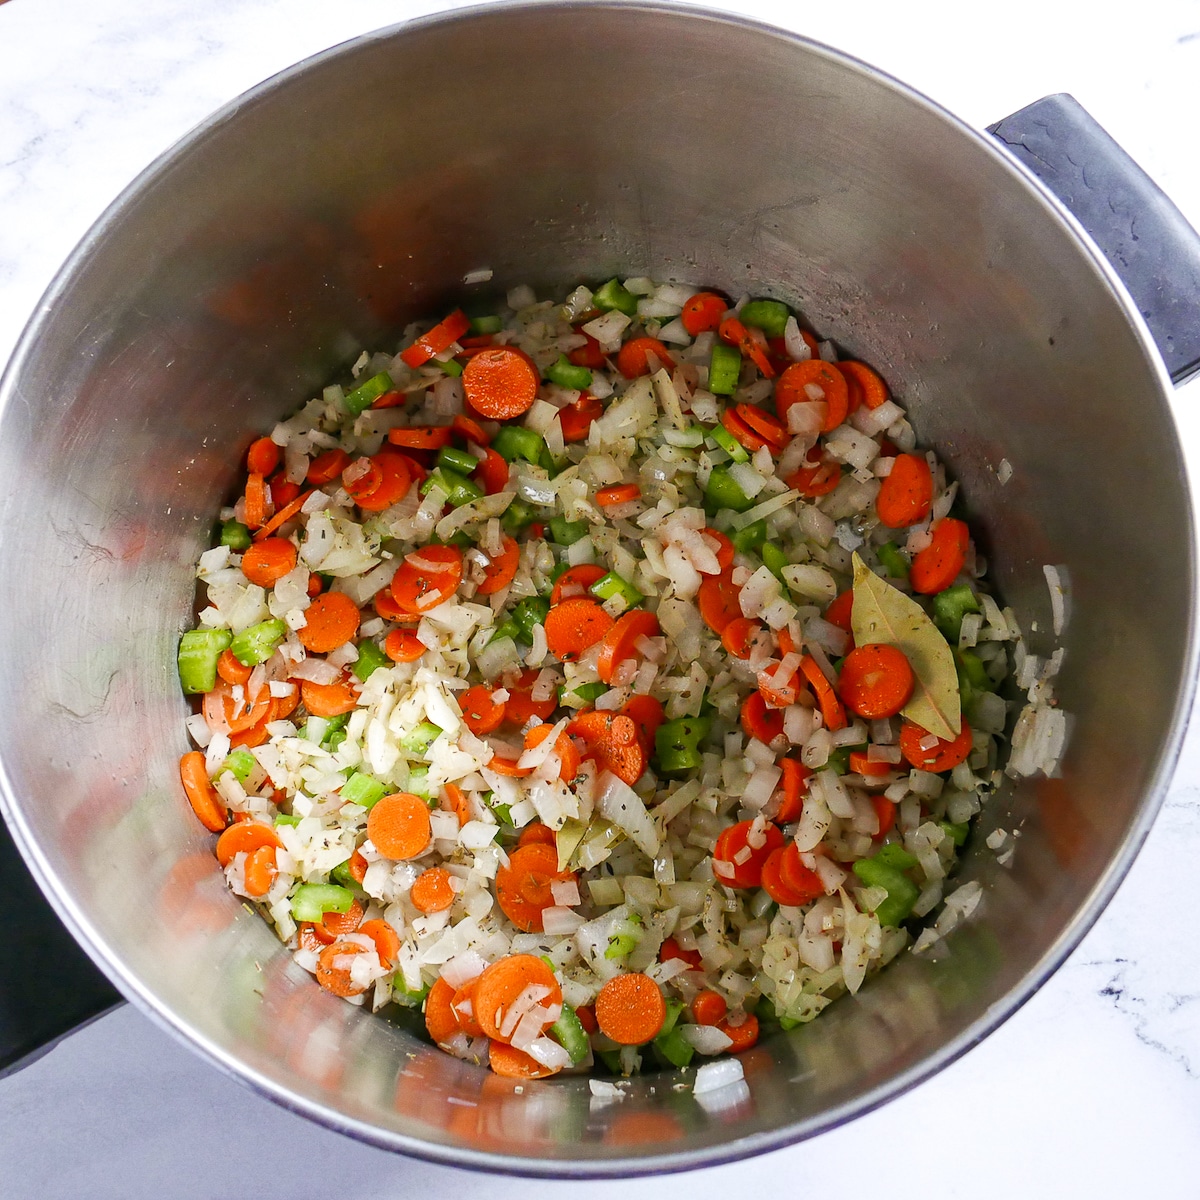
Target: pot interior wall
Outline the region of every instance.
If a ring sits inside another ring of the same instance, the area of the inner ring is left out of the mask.
[[[680,11],[596,6],[487,11],[423,23],[334,52],[241,101],[168,158],[106,217],[60,281],[11,369],[0,434],[5,489],[0,621],[10,702],[0,713],[0,754],[17,823],[69,919],[126,987],[222,1062],[292,1103],[390,1145],[470,1163],[507,1155],[533,1171],[572,1159],[586,1172],[700,1161],[786,1141],[885,1096],[974,1039],[1050,967],[1130,861],[1178,733],[1177,711],[1190,659],[1191,536],[1182,467],[1155,366],[1091,258],[1007,163],[935,110],[854,62],[760,28]],[[669,277],[792,301],[821,334],[876,365],[958,478],[991,560],[992,577],[1040,654],[1054,647],[1043,563],[1060,564],[1073,588],[1060,693],[1074,728],[1061,779],[1005,790],[982,820],[962,874],[985,882],[987,901],[978,917],[927,960],[905,955],[855,998],[744,1056],[749,1094],[716,1111],[644,1077],[623,1104],[592,1110],[585,1080],[514,1089],[321,992],[290,960],[263,922],[230,897],[178,785],[176,762],[186,747],[173,652],[193,609],[192,565],[234,487],[241,450],[366,347],[394,348],[405,321],[525,281],[545,296],[617,273]],[[993,827],[1021,828],[1019,851],[1007,870],[981,844]],[[466,289],[463,275],[490,266],[493,283]]]

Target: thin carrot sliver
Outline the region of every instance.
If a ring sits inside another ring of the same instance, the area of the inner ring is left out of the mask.
[[[246,893],[252,897],[263,897],[272,887],[276,873],[275,847],[263,844],[247,854],[243,867],[243,882]]]
[[[268,437],[260,437],[254,441],[248,449],[246,461],[248,472],[260,474],[264,477],[270,476],[279,465],[281,454],[280,448]]]
[[[461,1026],[457,1015],[452,1006],[455,990],[440,977],[432,985],[425,999],[425,1024],[430,1037],[437,1044],[448,1042],[455,1034],[461,1032]]]
[[[384,920],[377,918],[363,922],[358,931],[367,936],[375,943],[376,951],[382,965],[390,967],[395,963],[400,947],[400,939],[395,929]]]
[[[213,832],[220,832],[226,827],[227,809],[208,777],[204,754],[199,751],[190,751],[182,756],[180,763],[180,775],[185,794],[193,811],[205,828]]]
[[[260,529],[254,535],[254,540],[261,540],[267,537],[293,517],[300,511],[304,503],[313,493],[313,488],[300,494],[282,509],[281,509]]]
[[[825,728],[832,732],[845,728],[847,724],[847,720],[844,709],[832,686],[815,660],[810,655],[804,655],[800,665],[800,671],[808,681],[817,700],[825,724]]]
[[[963,521],[948,517],[942,519],[933,527],[931,543],[914,556],[910,571],[910,580],[914,590],[921,594],[932,595],[949,588],[963,570],[970,541],[969,529]]]
[[[641,495],[641,488],[636,484],[628,483],[601,488],[595,494],[596,503],[603,507],[612,507],[638,499]]]
[[[489,1065],[494,1074],[506,1078],[529,1080],[546,1078],[556,1074],[557,1070],[541,1063],[528,1054],[506,1043],[493,1039],[489,1043]]]
[[[252,529],[258,529],[265,525],[271,515],[271,499],[269,490],[262,475],[255,473],[249,473],[245,491],[245,524]]]

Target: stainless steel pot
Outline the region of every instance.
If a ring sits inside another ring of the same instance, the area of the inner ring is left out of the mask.
[[[0,579],[2,801],[13,835],[58,914],[123,993],[213,1062],[288,1107],[375,1144],[461,1166],[586,1177],[696,1167],[794,1142],[878,1105],[962,1054],[1024,1001],[1077,943],[1122,879],[1152,820],[1178,748],[1195,666],[1193,534],[1184,471],[1166,399],[1171,380],[1136,306],[1081,226],[1003,149],[880,72],[802,39],[730,17],[665,5],[562,4],[464,11],[359,39],[285,73],[229,106],[152,167],[102,218],[58,277],[22,340],[0,390],[0,461],[6,482]],[[785,297],[846,350],[876,363],[962,483],[996,583],[1039,654],[1055,645],[1043,564],[1056,564],[1071,586],[1060,697],[1073,726],[1060,777],[1007,788],[984,814],[962,869],[986,888],[982,910],[931,956],[904,955],[856,997],[744,1056],[748,1094],[706,1107],[659,1076],[636,1079],[627,1101],[594,1109],[579,1078],[513,1087],[323,993],[225,887],[176,779],[186,711],[173,668],[176,639],[191,615],[194,563],[234,482],[240,449],[367,346],[391,345],[404,321],[464,297],[466,273],[490,266],[496,289],[527,281],[544,293],[630,271]],[[1164,351],[1179,376],[1198,358],[1184,306],[1200,259],[1183,219],[1068,105],[1059,101],[1014,118],[999,133],[1051,174],[1082,160],[1112,173],[1142,223],[1125,247]],[[1003,868],[982,841],[996,827],[1021,830],[1017,856]],[[1085,206],[1095,175],[1071,199]]]

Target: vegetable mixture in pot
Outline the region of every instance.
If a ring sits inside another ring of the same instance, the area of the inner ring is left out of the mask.
[[[349,387],[333,386],[248,448],[245,488],[198,567],[207,602],[178,649],[183,690],[199,698],[180,775],[234,893],[255,903],[318,984],[352,1003],[418,1009],[430,1038],[447,1052],[517,1078],[604,1066],[620,1074],[748,1049],[766,1026],[805,1023],[911,944],[924,949],[978,903],[979,886],[948,881],[972,819],[997,781],[1009,706],[998,694],[1019,629],[981,584],[985,565],[955,508],[956,490],[876,371],[817,341],[779,300],[730,298],[679,284],[628,278],[549,303],[518,287],[497,312],[408,328],[399,354],[361,355]]]

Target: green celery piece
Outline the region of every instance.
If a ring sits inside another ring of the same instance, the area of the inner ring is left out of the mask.
[[[428,767],[410,768],[408,782],[406,790],[424,800],[431,804],[434,798],[428,786]]]
[[[573,690],[574,694],[578,696],[586,703],[592,703],[609,690],[609,686],[599,681],[580,685]]]
[[[746,495],[724,466],[716,466],[711,471],[704,495],[706,511],[716,512],[722,509],[731,509],[736,512],[743,512],[753,506],[753,500]]]
[[[330,878],[335,881],[338,885],[351,889],[356,889],[359,887],[358,883],[350,872],[349,863],[349,859],[332,868],[330,872]]]
[[[898,925],[909,916],[921,890],[900,869],[879,861],[877,857],[859,860],[853,864],[854,873],[868,886],[881,887],[888,893],[887,897],[874,912],[882,926]]]
[[[440,450],[436,466],[454,471],[461,475],[468,476],[478,467],[479,461],[470,452],[447,446]]]
[[[321,922],[325,912],[343,913],[349,910],[355,899],[353,892],[347,888],[338,885],[307,883],[300,885],[291,897],[291,913],[297,921]]]
[[[678,1068],[684,1068],[689,1066],[695,1051],[693,1046],[684,1038],[681,1027],[674,1027],[658,1034],[653,1040],[652,1044],[655,1051],[666,1063]]]
[[[384,394],[394,389],[394,382],[388,372],[382,372],[365,381],[345,395],[344,402],[347,409],[352,415],[357,416],[367,409]]]
[[[684,1009],[683,1001],[671,999],[666,1002],[666,1012],[663,1023],[659,1031],[660,1035],[668,1033],[675,1028]]]
[[[587,522],[582,520],[570,522],[559,516],[551,517],[548,524],[552,540],[557,544],[568,547],[588,534],[590,528]]]
[[[496,641],[506,637],[511,639],[516,642],[520,636],[521,632],[515,620],[510,617],[501,624],[495,627],[489,640],[488,646]]]
[[[502,525],[505,531],[514,537],[522,532],[535,518],[535,510],[526,502],[518,498],[514,498],[505,511],[502,521]]]
[[[458,377],[462,375],[464,369],[463,364],[453,358],[443,361],[436,358],[432,361],[447,375],[453,377]]]
[[[565,388],[583,391],[590,387],[593,380],[593,375],[591,370],[585,367],[572,364],[565,354],[560,354],[559,359],[546,370],[546,377],[552,382]]]
[[[784,551],[775,544],[770,542],[764,542],[759,551],[765,566],[782,582],[786,583],[782,574],[782,568],[788,564],[788,558]]]
[[[604,311],[617,310],[628,316],[635,316],[637,312],[637,297],[627,290],[617,279],[613,278],[601,286],[593,295],[593,301],[596,307]]]
[[[480,486],[460,473],[437,466],[421,486],[421,494],[427,494],[435,485],[446,493],[448,503],[455,508],[483,496],[484,492]]]
[[[832,769],[839,775],[849,773],[849,757],[852,747],[837,747],[830,752],[824,769]],[[853,747],[853,749],[863,749],[863,747]]]
[[[917,857],[906,850],[897,842],[890,842],[881,847],[873,857],[876,861],[901,870],[906,870],[916,866],[918,862]]]
[[[419,1008],[423,1003],[430,989],[428,984],[414,991],[408,989],[402,972],[397,972],[392,978],[392,999],[401,1006],[411,1008]]]
[[[730,396],[736,391],[742,363],[741,354],[737,349],[722,342],[717,342],[713,345],[710,358],[708,390],[717,395],[725,395]]]
[[[340,728],[330,733],[322,743],[322,747],[328,750],[331,754],[335,753],[348,736],[346,730]]]
[[[764,299],[750,300],[739,310],[738,317],[744,325],[760,328],[769,338],[783,337],[788,318],[791,314],[788,306],[779,301]]]
[[[495,815],[501,824],[511,826],[512,822],[510,806],[497,801],[493,792],[489,791],[483,794],[483,802]]]
[[[604,601],[619,595],[624,598],[627,608],[633,607],[645,600],[643,594],[631,583],[615,572],[609,571],[590,587],[589,591],[600,600]]]
[[[957,644],[961,630],[962,621],[967,612],[977,612],[981,609],[978,599],[968,584],[963,583],[951,587],[935,595],[932,604],[934,623],[952,645]]]
[[[543,437],[533,430],[520,426],[509,425],[501,428],[492,442],[491,448],[509,463],[521,458],[533,464],[538,464],[546,453],[546,446]]]
[[[596,1056],[613,1075],[623,1075],[623,1068],[621,1063],[619,1051],[615,1050],[601,1050],[596,1052]]]
[[[232,637],[229,648],[235,657],[245,666],[253,667],[268,660],[274,652],[277,645],[286,636],[287,627],[283,619],[270,619],[249,627]]]
[[[954,823],[943,820],[938,823],[940,828],[949,836],[956,846],[961,848],[965,844],[969,831],[969,822]]]
[[[709,436],[716,442],[719,447],[729,454],[732,460],[736,462],[745,462],[749,460],[750,456],[746,448],[722,425],[716,425],[709,432]]]
[[[487,314],[470,318],[471,333],[477,336],[488,335],[498,333],[502,327],[502,319],[496,314]]]
[[[619,923],[613,933],[609,936],[608,945],[604,953],[605,958],[611,960],[618,960],[626,958],[638,944],[641,939],[640,919],[634,914],[625,921]]]
[[[386,654],[374,641],[364,640],[357,645],[359,656],[351,668],[356,677],[365,682],[375,670],[388,665],[389,660]]]
[[[571,1005],[563,1003],[560,1017],[551,1026],[550,1032],[569,1054],[573,1065],[582,1061],[586,1058],[590,1048],[588,1036],[574,1009]]]
[[[889,577],[896,579],[908,579],[909,567],[908,562],[894,543],[888,542],[878,547],[876,552],[878,560],[884,567]]]
[[[232,635],[228,629],[197,629],[186,631],[181,637],[177,655],[179,676],[183,690],[186,694],[197,694],[211,691],[216,685],[218,660],[225,649],[231,645]]]
[[[711,719],[707,717],[685,717],[663,722],[655,733],[655,757],[661,774],[676,774],[699,768],[702,763],[702,754],[698,747],[707,735],[711,724]]]
[[[294,826],[298,825],[301,819],[299,816],[281,813],[276,815],[273,822],[274,826],[277,827],[285,825]]]
[[[441,728],[430,722],[424,721],[408,733],[401,741],[401,747],[407,754],[424,755],[430,746],[442,732]]]
[[[760,519],[739,530],[734,530],[729,536],[736,551],[743,553],[755,550],[765,543],[767,531],[765,519]]]
[[[362,806],[369,809],[388,792],[387,786],[373,777],[362,772],[355,772],[341,788],[339,793],[343,802]]]
[[[235,520],[229,520],[222,524],[219,544],[230,547],[234,551],[240,552],[249,549],[252,543],[252,538],[249,528],[244,524]]]
[[[256,759],[247,749],[238,747],[231,752],[225,759],[221,769],[230,771],[240,783],[244,784],[258,764]]]
[[[539,596],[523,598],[512,611],[512,619],[518,629],[516,640],[528,644],[532,644],[534,627],[539,624],[543,624],[549,611],[550,606],[547,600]]]

